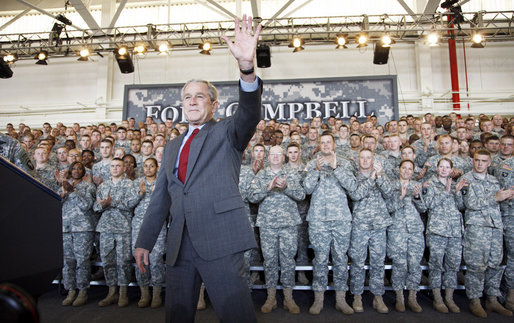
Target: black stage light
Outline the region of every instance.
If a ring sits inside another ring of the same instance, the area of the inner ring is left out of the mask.
[[[36,64],[41,65],[48,65],[47,63],[48,55],[48,51],[44,51],[44,50],[37,53],[37,54],[34,58],[38,60],[36,63]]]
[[[268,45],[262,44],[257,47],[256,52],[257,62],[257,66],[260,68],[267,68],[271,66],[270,48]]]
[[[129,73],[133,73],[134,71],[134,67],[133,62],[131,56],[126,47],[120,47],[119,49],[115,50],[114,51],[115,57],[119,66],[121,73],[127,74]]]
[[[383,46],[382,42],[378,40],[375,44],[373,63],[379,65],[387,64],[390,47],[390,46],[387,47]]]
[[[11,78],[13,74],[12,70],[11,69],[8,64],[8,63],[5,62],[4,59],[0,59],[0,78],[6,79],[7,78]]]

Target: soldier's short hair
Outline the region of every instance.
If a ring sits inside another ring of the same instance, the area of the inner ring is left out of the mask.
[[[445,157],[443,158],[442,158],[438,161],[437,166],[439,166],[442,161],[447,161],[450,165],[451,168],[453,168],[453,163],[451,159]]]
[[[411,163],[413,167],[414,170],[415,166],[415,165],[413,161],[409,159],[405,159],[407,160],[402,160],[399,165],[399,168],[401,168],[404,163]],[[411,148],[413,147],[407,146]],[[407,148],[406,146],[405,148]]]

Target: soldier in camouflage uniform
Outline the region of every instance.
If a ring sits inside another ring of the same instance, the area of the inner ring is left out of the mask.
[[[57,182],[56,175],[57,170],[49,163],[48,158],[48,150],[43,147],[37,147],[34,153],[34,159],[36,162],[36,178],[55,192],[59,191],[59,187]]]
[[[36,174],[35,167],[30,158],[28,154],[21,146],[19,142],[15,139],[9,136],[0,133],[0,155],[26,172],[33,176]]]
[[[465,279],[466,294],[471,301],[470,309],[473,314],[480,317],[488,317],[480,302],[485,283],[485,291],[487,295],[486,307],[489,311],[493,311],[505,315],[512,316],[512,312],[506,309],[498,302],[497,297],[501,295],[499,288],[503,272],[501,265],[503,255],[502,251],[503,245],[503,227],[499,202],[510,200],[514,197],[513,189],[502,189],[497,179],[486,172],[491,163],[491,157],[489,152],[485,150],[480,150],[473,156],[473,171],[462,176],[465,183],[462,193],[466,208],[465,217],[465,231],[463,243],[463,255],[467,268]]]
[[[350,191],[356,191],[366,189],[366,185],[372,185],[371,181],[358,184],[352,172],[351,162],[345,159],[338,158],[335,153],[335,141],[331,133],[324,133],[320,138],[320,145],[321,151],[317,158],[310,161],[306,167],[307,174],[304,180],[304,186],[306,193],[312,195],[307,218],[309,225],[309,235],[311,244],[314,251],[313,270],[313,282],[312,286],[315,296],[314,302],[308,312],[312,314],[319,314],[323,307],[324,293],[327,287],[328,279],[328,269],[329,255],[332,255],[333,274],[334,288],[336,292],[336,308],[346,314],[353,314],[353,310],[346,302],[345,296],[348,289],[348,264],[347,253],[350,242],[352,216],[348,204],[346,193]]]
[[[461,264],[463,226],[462,215],[459,209],[463,209],[462,195],[460,193],[462,183],[455,184],[451,177],[453,170],[453,164],[450,159],[442,158],[437,165],[437,175],[432,177],[423,185],[421,198],[428,212],[428,218],[426,234],[427,244],[430,250],[429,267],[429,276],[430,286],[434,295],[433,307],[441,313],[448,313],[448,309],[455,313],[461,312],[453,300],[453,292],[457,285],[457,273]],[[445,296],[446,306],[443,302],[440,289],[443,284],[445,288]]]
[[[111,140],[103,139],[100,144],[100,152],[102,159],[93,166],[92,170],[93,180],[97,187],[103,182],[109,180],[111,176],[110,171],[110,166],[113,154],[113,146]]]
[[[284,289],[284,309],[297,315],[300,311],[292,296],[292,289],[295,284],[295,258],[297,247],[298,226],[301,222],[296,202],[305,199],[305,193],[300,183],[300,177],[296,171],[288,171],[283,168],[284,158],[283,149],[279,146],[273,146],[269,152],[269,160],[270,166],[257,173],[251,185],[251,190],[248,200],[253,203],[260,203],[256,224],[260,231],[261,248],[263,253],[265,278],[268,295],[266,302],[261,308],[262,313],[269,313],[276,305],[276,288],[278,281],[279,265],[280,261],[280,280]]]
[[[71,179],[63,182],[60,192],[62,198],[63,248],[64,263],[63,266],[63,280],[64,288],[68,291],[68,295],[61,305],[70,306],[68,305],[79,306],[84,305],[87,300],[87,288],[89,287],[91,270],[90,258],[93,250],[93,235],[95,227],[95,221],[92,208],[95,198],[96,189],[94,185],[83,180],[85,173],[85,167],[79,162],[74,162],[69,168]],[[78,297],[76,291],[77,287],[79,291]]]
[[[442,135],[438,137],[437,144],[440,153],[429,157],[425,163],[422,172],[424,178],[428,179],[433,176],[437,173],[436,166],[441,158],[445,157],[451,160],[453,165],[453,170],[451,176],[451,178],[455,179],[459,177],[463,174],[471,170],[468,163],[462,158],[458,156],[458,154],[453,155],[452,152],[453,144],[453,140],[451,136],[447,135]]]
[[[514,199],[511,199],[501,202],[502,221],[504,229],[504,238],[506,250],[506,266],[504,276],[508,292],[507,298],[505,306],[508,310],[514,311]],[[514,145],[514,137],[505,134],[501,139],[500,146],[502,156],[510,156],[500,163],[499,163],[494,172],[495,175],[503,189],[509,189],[514,187],[514,159],[512,156]]]
[[[309,131],[307,136],[308,140],[303,146],[301,150],[302,152],[302,160],[307,161],[311,160],[311,159],[315,154],[318,150],[318,136],[319,134],[317,129],[315,128],[309,128]]]
[[[424,232],[424,225],[418,210],[424,211],[424,206],[419,198],[421,190],[421,184],[412,179],[414,172],[415,165],[413,160],[408,159],[401,161],[399,169],[399,180],[392,181],[392,189],[388,195],[386,201],[389,212],[392,214],[393,224],[388,228],[387,253],[392,260],[392,286],[396,293],[396,311],[405,312],[404,298],[403,291],[405,288],[409,290],[408,304],[412,311],[417,312],[423,311],[417,302],[416,296],[421,278],[421,267],[420,262],[423,256],[425,247]]]
[[[298,227],[298,246],[296,260],[297,265],[306,265],[309,263],[308,250],[309,244],[308,227],[308,223],[306,219],[309,207],[309,200],[307,197],[297,202],[299,212],[302,222]],[[285,165],[285,169],[297,172],[301,178],[301,182],[302,187],[306,175],[305,166],[301,159],[301,150],[300,146],[297,142],[293,142],[288,145],[287,150],[288,163]],[[298,271],[298,280],[301,284],[305,285],[309,284],[309,281],[305,275],[305,271]],[[298,135],[293,135],[292,138],[299,137]]]
[[[256,240],[259,245],[259,235],[255,225],[257,214],[253,213],[252,212],[248,198],[251,192],[251,183],[255,176],[264,166],[265,150],[263,144],[256,144],[252,150],[252,157],[250,158],[252,161],[250,165],[242,165],[241,168],[239,180],[239,188],[242,199],[245,205],[245,208],[251,225],[254,230]],[[255,262],[261,259],[261,254],[260,250],[254,249],[244,252],[245,272],[250,274],[250,268],[252,260]],[[247,282],[250,289],[258,278],[258,272],[254,272],[246,278],[248,278]]]
[[[357,312],[363,312],[361,296],[364,290],[365,272],[364,267],[369,248],[370,260],[369,283],[370,291],[374,294],[373,307],[380,313],[388,313],[388,309],[381,298],[385,291],[384,286],[384,262],[386,254],[386,231],[388,226],[392,224],[392,219],[388,213],[386,204],[382,194],[390,192],[391,186],[386,176],[382,176],[382,166],[374,161],[374,153],[368,149],[362,149],[359,155],[359,170],[356,174],[357,183],[372,183],[367,186],[367,190],[359,191],[351,190],[347,192],[354,202],[353,207],[353,217],[350,248],[349,252],[352,262],[350,273],[350,290],[354,296],[353,309]]]
[[[436,153],[435,149],[436,143],[433,139],[433,126],[429,123],[426,122],[421,125],[421,138],[413,143],[412,146],[415,151],[416,155],[415,162],[417,167],[423,167],[425,163],[429,157],[435,155]]]
[[[103,182],[98,188],[97,195],[97,199],[94,204],[94,211],[102,213],[96,228],[96,231],[100,232],[100,254],[103,264],[104,273],[109,290],[108,296],[97,304],[100,306],[105,306],[113,304],[117,302],[119,307],[128,306],[127,289],[131,275],[131,263],[132,259],[131,246],[131,221],[133,214],[133,210],[138,200],[137,195],[137,191],[134,187],[133,182],[128,179],[124,178],[124,164],[122,160],[116,158],[111,161],[110,171],[111,175],[111,179]],[[120,286],[120,293],[118,302],[117,287]]]
[[[165,270],[164,259],[166,235],[166,226],[164,225],[161,230],[154,247],[149,255],[149,261],[150,265],[144,265],[146,272],[142,273],[136,269],[136,278],[141,290],[141,297],[138,303],[139,308],[150,306],[150,296],[149,289],[150,279],[153,286],[153,295],[151,303],[151,308],[156,308],[162,306],[161,292],[162,286],[165,281]],[[148,158],[143,165],[144,176],[134,181],[134,186],[139,185],[138,196],[138,203],[134,210],[134,216],[131,223],[132,227],[132,252],[135,253],[135,243],[145,214],[148,207],[155,184],[155,180],[158,168],[157,160],[153,158]]]

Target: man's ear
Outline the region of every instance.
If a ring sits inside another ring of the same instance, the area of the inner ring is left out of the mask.
[[[217,110],[219,106],[219,101],[217,100],[213,102],[212,106],[212,110],[213,116]]]

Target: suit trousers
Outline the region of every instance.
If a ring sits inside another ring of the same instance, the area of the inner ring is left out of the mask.
[[[184,227],[179,254],[174,266],[167,265],[166,276],[166,296],[165,300],[166,314],[166,322],[194,322],[199,291],[203,280],[210,300],[217,315],[221,322],[256,322],[255,311],[250,291],[247,284],[244,268],[244,252],[232,254],[210,261],[206,261],[199,256],[192,244],[186,227]]]

